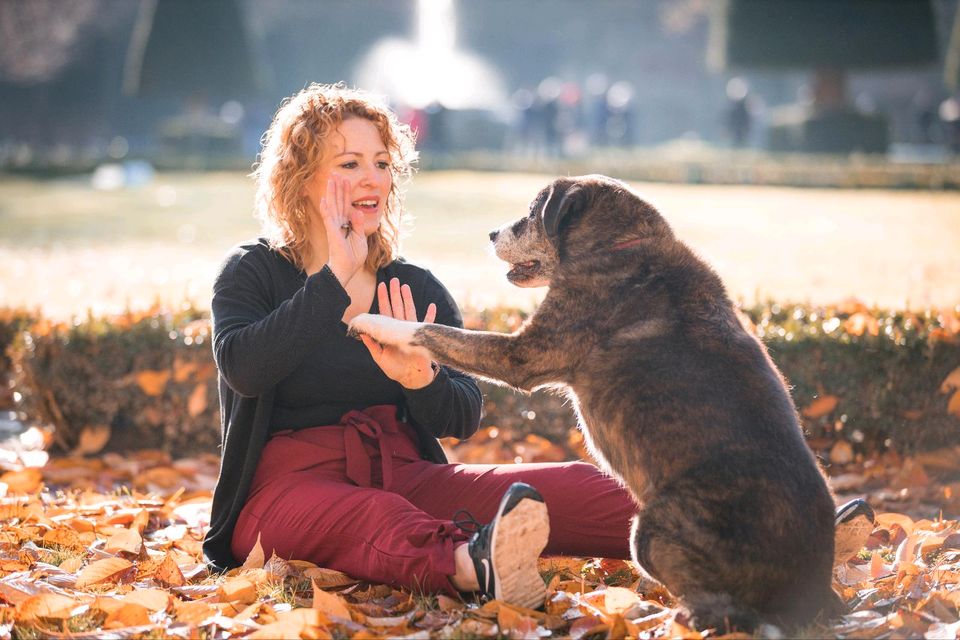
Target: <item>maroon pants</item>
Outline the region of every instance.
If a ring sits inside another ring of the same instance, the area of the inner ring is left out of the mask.
[[[490,522],[506,489],[516,481],[526,482],[540,491],[548,508],[551,530],[545,554],[629,558],[629,523],[637,508],[629,495],[618,483],[590,464],[579,462],[488,465],[476,464],[437,464],[419,458],[414,429],[396,421],[394,406],[379,406],[346,414],[338,425],[275,433],[262,453],[247,501],[239,517],[232,540],[232,552],[240,561],[251,551],[259,534],[264,552],[289,559],[304,559],[364,580],[430,591],[456,592],[449,579],[455,572],[454,549],[470,537],[451,521],[457,510],[468,510],[481,523]]]

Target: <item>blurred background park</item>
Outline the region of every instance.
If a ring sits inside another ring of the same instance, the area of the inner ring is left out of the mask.
[[[418,134],[422,168],[409,187],[407,257],[431,267],[467,307],[509,304],[530,308],[542,293],[512,289],[485,245],[486,231],[520,213],[539,188],[557,174],[601,172],[629,181],[661,207],[680,235],[716,266],[736,299],[836,302],[849,297],[892,307],[954,306],[960,299],[960,164],[960,24],[956,0],[730,1],[684,0],[324,0],[203,0],[1,0],[0,5],[0,299],[7,305],[38,307],[58,317],[189,301],[204,307],[219,259],[234,243],[257,234],[249,173],[263,132],[281,100],[311,82],[344,82],[383,94]]]

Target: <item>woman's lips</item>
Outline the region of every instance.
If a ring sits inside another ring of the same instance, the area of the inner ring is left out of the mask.
[[[378,198],[363,198],[353,202],[352,205],[355,209],[368,213],[378,210],[380,202]]]

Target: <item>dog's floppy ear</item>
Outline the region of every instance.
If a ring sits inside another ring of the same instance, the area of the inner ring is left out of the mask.
[[[586,203],[586,193],[584,188],[577,184],[563,185],[559,186],[555,183],[552,187],[543,208],[543,225],[547,236],[551,241],[555,241],[563,224],[571,215],[579,212]]]

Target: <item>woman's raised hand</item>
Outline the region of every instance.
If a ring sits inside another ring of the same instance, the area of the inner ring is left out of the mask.
[[[367,239],[363,231],[363,214],[353,208],[349,200],[349,183],[347,179],[337,176],[332,176],[328,179],[325,193],[319,203],[319,210],[326,233],[328,249],[328,265],[344,287],[363,265],[367,257],[368,248]]]
[[[380,344],[366,335],[360,335],[361,339],[370,352],[374,360],[387,376],[409,389],[422,388],[432,381],[435,374],[430,358],[416,353],[404,353],[397,347]],[[384,283],[379,283],[377,290],[379,314],[401,320],[417,322],[418,317],[410,286],[401,284],[397,278],[392,278],[389,287]],[[431,323],[436,319],[437,307],[432,302],[428,307],[423,319],[423,323]]]

